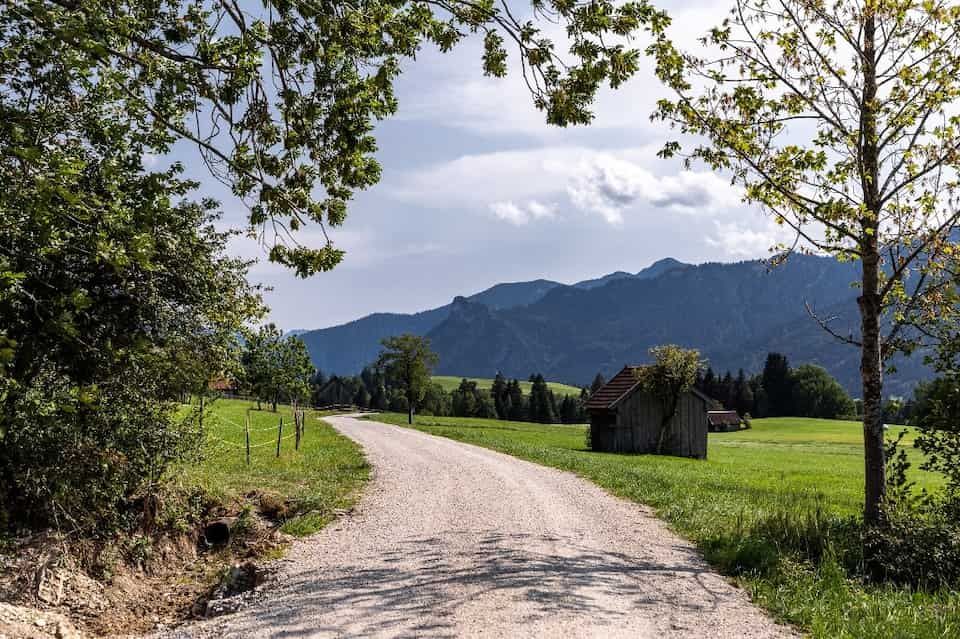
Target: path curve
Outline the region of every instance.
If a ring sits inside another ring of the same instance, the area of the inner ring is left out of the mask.
[[[611,496],[595,485],[576,476],[485,449],[399,427],[342,416],[324,418],[363,447],[375,473],[355,512],[311,537],[295,543],[280,570],[279,585],[236,614],[180,629],[178,637],[649,637],[760,638],[794,636],[750,603],[746,594],[709,569],[696,550],[643,507]]]

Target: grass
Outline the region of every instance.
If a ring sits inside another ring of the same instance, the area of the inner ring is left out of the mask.
[[[547,382],[548,387],[556,396],[573,395],[580,397],[581,388],[557,382]],[[457,389],[464,378],[456,376],[433,376],[432,381],[442,387],[445,391],[449,392]],[[492,387],[493,379],[468,377],[466,379],[477,383],[478,388],[482,390],[488,390]],[[530,393],[532,382],[520,380],[519,383],[524,393]]]
[[[656,456],[594,453],[585,449],[585,427],[529,424],[493,420],[420,416],[415,429],[505,452],[532,461],[577,473],[618,495],[650,506],[678,532],[697,544],[709,562],[747,589],[756,601],[780,620],[797,625],[814,637],[941,638],[960,636],[960,594],[954,592],[924,593],[896,587],[868,585],[848,577],[840,562],[830,558],[830,550],[818,549],[827,555],[816,565],[796,550],[798,541],[807,543],[828,537],[858,514],[863,504],[861,425],[851,422],[805,419],[754,419],[752,430],[711,434],[707,461]],[[934,489],[939,485],[936,477],[917,470],[913,478],[922,486]],[[375,419],[403,425],[405,416],[386,414]]]
[[[332,520],[336,510],[350,507],[358,496],[359,490],[369,475],[369,467],[358,445],[338,433],[321,419],[322,414],[308,410],[300,450],[295,450],[292,409],[288,406],[279,406],[276,414],[267,409],[257,411],[255,402],[219,398],[211,404],[204,423],[207,436],[201,462],[178,469],[176,481],[186,488],[198,487],[222,502],[229,503],[255,491],[272,495],[282,502],[292,502],[291,514],[281,528],[286,533],[302,536],[314,533]],[[244,415],[251,407],[251,464],[247,465],[245,459]],[[277,428],[281,416],[284,423],[280,457],[276,456]]]

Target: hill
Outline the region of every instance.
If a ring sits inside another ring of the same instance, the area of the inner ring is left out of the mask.
[[[440,357],[437,374],[487,378],[499,371],[522,380],[535,371],[548,378],[578,385],[588,384],[598,371],[609,377],[627,363],[645,363],[650,346],[671,342],[700,349],[715,369],[758,371],[768,350],[785,353],[794,365],[812,362],[826,367],[853,395],[860,393],[857,350],[833,340],[807,313],[805,302],[824,314],[837,317],[834,329],[856,336],[859,332],[855,290],[850,286],[857,278],[857,265],[828,258],[797,254],[775,269],[760,261],[690,265],[668,258],[634,274],[623,271],[568,286],[547,280],[501,284],[468,297],[457,297],[448,305],[413,315],[376,314],[342,326],[301,334],[317,366],[328,373],[353,374],[376,358],[381,338],[406,331],[428,336]],[[896,363],[897,371],[887,377],[886,393],[907,395],[917,381],[929,375],[919,356]]]
[[[579,396],[581,392],[581,388],[557,382],[551,382],[547,381],[547,386],[558,398],[567,395],[572,395]],[[445,391],[449,392],[458,388],[463,378],[456,376],[433,376],[431,380],[441,386]],[[476,383],[479,389],[487,390],[492,387],[493,380],[489,378],[478,378],[472,377],[467,379]],[[525,394],[529,394],[532,386],[531,382],[520,380],[519,384]]]

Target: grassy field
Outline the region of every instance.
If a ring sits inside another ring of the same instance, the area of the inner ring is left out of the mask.
[[[862,502],[862,453],[859,423],[805,419],[754,420],[752,430],[711,434],[707,461],[652,456],[593,453],[585,448],[585,428],[448,417],[418,417],[416,429],[487,447],[539,463],[572,471],[602,486],[614,494],[649,505],[678,532],[696,543],[715,567],[734,578],[779,619],[795,624],[816,637],[915,638],[960,636],[960,593],[916,593],[901,588],[869,586],[848,578],[839,562],[827,559],[815,566],[793,552],[800,540],[817,539],[859,512]],[[937,488],[936,478],[918,470],[913,478],[922,486]],[[403,425],[405,416],[386,414],[375,418]]]
[[[292,500],[294,515],[283,524],[282,531],[296,535],[308,535],[320,529],[333,518],[334,511],[351,506],[369,475],[369,468],[359,447],[321,420],[322,415],[308,410],[300,450],[295,450],[293,419],[290,406],[278,406],[277,414],[267,410],[257,411],[255,403],[241,400],[219,399],[211,404],[205,420],[206,441],[201,462],[177,470],[176,481],[186,488],[198,486],[226,504],[253,491],[273,494],[282,501]],[[251,464],[247,465],[245,459],[244,415],[251,407]],[[284,422],[281,456],[276,457],[277,428],[281,416]]]
[[[571,395],[579,396],[582,390],[578,387],[556,382],[547,382],[548,387],[556,396]],[[439,384],[445,391],[449,392],[457,389],[462,381],[463,377],[451,376],[432,376],[433,382]],[[469,381],[476,382],[479,389],[484,389],[489,390],[494,380],[485,378],[477,378],[467,377]],[[532,385],[529,381],[520,380],[520,385],[524,393],[529,393]]]

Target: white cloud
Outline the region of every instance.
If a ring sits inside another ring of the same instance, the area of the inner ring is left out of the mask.
[[[780,244],[788,242],[791,238],[789,230],[777,225],[770,217],[758,215],[752,218],[756,223],[752,225],[739,222],[727,222],[715,221],[715,231],[713,235],[706,238],[708,244],[722,251],[727,258],[742,259],[752,258],[775,247]]]
[[[739,205],[739,194],[724,180],[713,173],[685,171],[670,175],[659,175],[651,168],[672,168],[668,164],[656,158],[653,148],[643,147],[613,151],[599,151],[581,147],[546,147],[534,149],[469,155],[398,176],[391,192],[395,197],[418,205],[439,208],[461,208],[492,211],[496,217],[521,225],[535,219],[554,216],[559,206],[565,204],[585,214],[598,217],[611,225],[621,224],[628,212],[641,209],[667,209],[684,213],[711,214]],[[553,202],[550,206],[542,205],[544,201]]]
[[[518,226],[527,225],[531,220],[536,220],[555,217],[555,211],[553,207],[541,203],[535,200],[531,200],[525,204],[517,204],[512,201],[503,201],[490,204],[490,209],[497,218],[511,223]]]

